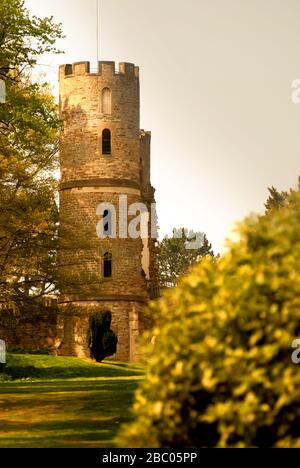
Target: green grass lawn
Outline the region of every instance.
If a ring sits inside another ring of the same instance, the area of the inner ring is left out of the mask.
[[[10,354],[8,358],[8,364],[5,372],[16,380],[0,383],[0,448],[27,447],[113,447],[115,438],[121,425],[131,420],[131,408],[134,392],[139,382],[143,377],[143,369],[137,365],[106,361],[100,364],[95,364],[87,360],[68,357],[60,357],[40,355],[30,355]]]

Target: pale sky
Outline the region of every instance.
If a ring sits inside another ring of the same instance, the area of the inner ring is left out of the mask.
[[[185,227],[206,233],[215,250],[219,251],[235,223],[251,212],[262,212],[267,195],[267,187],[273,185],[283,190],[296,185],[300,170],[300,106],[291,102],[291,83],[300,76],[300,0],[100,0],[100,60],[131,61],[141,67],[141,128],[152,131],[152,183],[155,187],[161,237],[171,233],[173,227]],[[48,65],[41,67],[57,90],[57,68],[59,64],[88,60],[96,67],[96,0],[27,0],[26,4],[32,13],[41,16],[53,15],[56,22],[61,22],[66,36],[58,45],[66,54],[42,58],[42,63]]]

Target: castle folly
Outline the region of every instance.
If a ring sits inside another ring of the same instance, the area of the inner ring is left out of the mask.
[[[151,134],[140,129],[139,68],[129,63],[120,63],[117,71],[114,62],[99,62],[97,71],[91,70],[89,61],[60,66],[59,72],[60,86],[60,113],[64,123],[60,143],[61,178],[60,185],[60,237],[61,241],[59,258],[61,277],[61,289],[59,309],[61,341],[58,352],[63,355],[89,356],[88,333],[90,318],[99,311],[110,311],[112,315],[112,328],[119,338],[115,358],[121,360],[135,360],[138,354],[137,343],[139,335],[147,325],[143,316],[143,310],[155,283],[155,240],[150,235],[151,211],[150,207],[154,202],[154,191],[150,182],[150,146]],[[149,234],[136,238],[118,235],[122,209],[127,210],[120,202],[120,198],[125,196],[128,206],[137,203],[144,203],[148,208]],[[103,203],[116,209],[116,226],[112,226],[112,214],[109,209],[98,212]],[[104,236],[98,236],[96,227],[100,225],[102,221]],[[116,229],[117,235],[112,235]]]

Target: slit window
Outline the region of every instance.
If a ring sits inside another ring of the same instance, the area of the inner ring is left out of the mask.
[[[102,133],[102,154],[107,155],[111,154],[111,131],[108,129],[104,129]]]
[[[103,213],[103,231],[107,236],[111,236],[112,234],[112,219],[110,210],[105,209]]]
[[[111,114],[111,90],[108,88],[104,88],[102,91],[102,113],[105,114]]]
[[[111,253],[107,252],[104,254],[103,261],[103,274],[104,278],[110,278],[112,275],[112,257]]]

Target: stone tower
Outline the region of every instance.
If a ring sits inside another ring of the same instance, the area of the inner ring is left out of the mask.
[[[139,68],[130,63],[120,63],[117,70],[114,62],[98,62],[98,70],[91,70],[89,61],[60,66],[59,72],[60,86],[60,113],[64,122],[60,143],[61,178],[60,185],[60,251],[59,258],[61,277],[60,312],[60,328],[61,332],[59,353],[66,355],[89,356],[88,337],[89,321],[92,315],[100,311],[110,311],[112,315],[112,328],[118,337],[118,346],[115,358],[119,360],[136,360],[138,352],[137,345],[138,337],[146,326],[143,310],[155,283],[155,239],[150,235],[151,207],[154,202],[154,191],[150,182],[150,146],[151,134],[140,129]],[[137,237],[129,235],[125,221],[129,210],[128,223],[140,213],[133,213],[128,207],[136,203],[144,203],[148,209],[148,234]],[[102,209],[107,206],[112,209]]]

